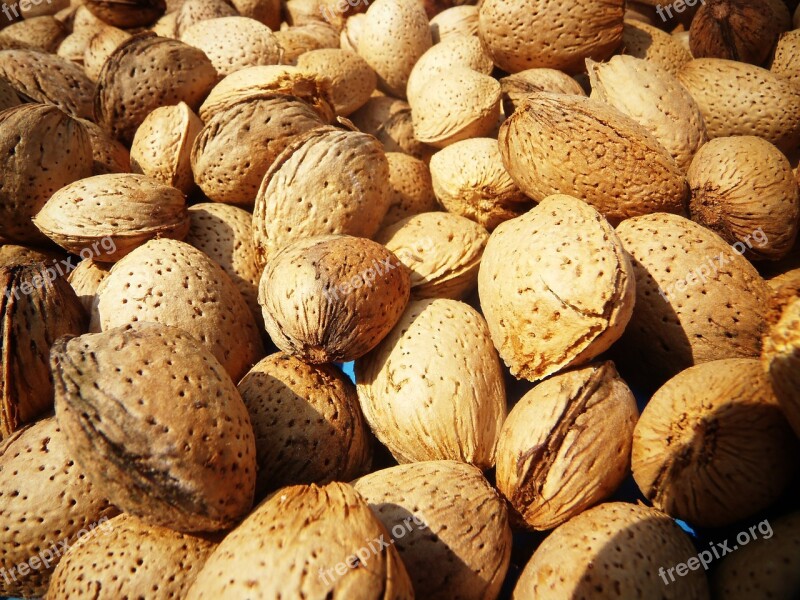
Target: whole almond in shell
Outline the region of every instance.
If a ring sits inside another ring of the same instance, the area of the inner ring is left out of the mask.
[[[86,0],[86,6],[96,17],[113,26],[123,28],[132,28],[147,25],[157,20],[166,10],[165,0]]]
[[[131,33],[115,27],[106,26],[101,28],[96,32],[88,43],[84,51],[83,60],[84,69],[86,73],[92,81],[97,81],[100,75],[103,66],[108,57],[112,55],[121,44],[131,37]]]
[[[367,16],[363,13],[356,13],[348,18],[345,22],[340,33],[340,48],[347,51],[358,53],[358,41],[363,31]]]
[[[632,454],[633,475],[641,491],[658,508],[693,525],[705,527],[722,527],[754,515],[777,500],[794,476],[795,461],[800,445],[782,414],[768,378],[758,359],[725,359],[694,366],[678,374],[657,391],[645,408],[635,429]]]
[[[684,47],[675,37],[656,27],[639,21],[626,20],[624,24],[621,48],[623,54],[646,60],[655,64],[674,75],[678,73],[684,65],[692,60],[692,56],[688,48]]]
[[[293,140],[274,161],[264,176],[255,201],[253,216],[253,237],[259,261],[262,265],[290,242],[312,236],[330,234],[342,234],[370,238],[377,232],[389,208],[389,169],[385,153],[379,141],[370,135],[326,126],[309,131]]]
[[[796,29],[785,33],[780,36],[769,64],[770,71],[784,78],[796,85],[800,84],[800,67],[798,67],[798,60],[800,57],[800,30]]]
[[[69,272],[68,281],[84,309],[87,315],[91,313],[93,303],[100,283],[107,277],[110,272],[112,265],[95,261],[89,258],[80,261],[73,270]]]
[[[608,361],[560,373],[533,388],[512,409],[500,433],[497,452],[497,487],[510,504],[516,524],[529,529],[542,530],[554,528],[612,494],[628,474],[633,431],[638,415],[636,400],[624,381],[620,378],[612,362]]]
[[[125,173],[115,173],[89,177],[67,185],[56,192],[45,204],[34,219],[34,224],[48,237],[67,250],[85,258],[84,252],[103,262],[115,262],[151,239],[160,237],[182,239],[188,230],[189,224],[184,197],[179,190],[144,175]],[[110,244],[112,250],[101,253],[96,251],[101,242],[105,251]]]
[[[399,152],[385,152],[389,168],[389,208],[381,224],[381,228],[391,225],[402,219],[420,213],[434,211],[439,208],[435,197],[429,168],[423,161],[410,155]]]
[[[146,597],[155,600],[170,600],[185,594],[216,545],[207,539],[174,531],[165,527],[151,525],[131,515],[123,514],[103,523],[80,543],[71,548],[61,560],[52,576],[47,594],[48,600],[66,600],[94,595],[98,598]]]
[[[94,526],[117,514],[74,460],[74,456],[68,449],[65,436],[54,417],[49,417],[15,433],[0,444],[0,478],[2,505],[0,509],[0,568],[7,577],[0,579],[0,593],[11,596],[26,597],[41,597],[47,590],[52,572],[67,548],[77,543],[79,535],[83,536]]]
[[[256,599],[305,597],[312,598],[381,598],[385,600],[409,600],[415,597],[409,576],[396,548],[390,543],[389,534],[361,496],[348,484],[335,482],[321,487],[300,485],[284,488],[259,505],[247,519],[225,538],[209,558],[186,597],[190,600],[225,597],[236,598],[247,597]]]
[[[601,215],[585,202],[568,196],[558,195],[547,198],[524,215],[501,224],[492,234],[485,249],[479,272],[479,288],[481,303],[495,346],[514,377],[538,381],[567,367],[585,364],[609,348],[622,334],[633,312],[636,284],[630,262],[615,231]]]
[[[499,79],[503,96],[503,104],[504,114],[509,117],[520,104],[531,95],[538,92],[547,92],[578,95],[585,96],[586,94],[580,84],[573,78],[561,71],[549,68],[530,68]]]
[[[363,132],[374,136],[382,143],[387,152],[403,152],[428,163],[435,149],[431,146],[423,142],[415,135],[412,119],[412,112],[410,106],[404,101],[386,96],[374,96],[362,107],[351,115],[352,122]]]
[[[282,5],[279,0],[232,0],[233,6],[241,16],[254,19],[266,25],[273,31],[278,29],[281,24],[281,11]]]
[[[355,387],[339,369],[332,365],[311,365],[285,353],[276,353],[265,358],[251,369],[237,387],[247,407],[255,433],[258,474],[256,486],[256,500],[264,497],[267,492],[291,485],[316,483],[323,484],[334,480],[348,481],[368,471],[372,457],[370,432],[363,419]]]
[[[666,585],[659,572],[697,556],[697,551],[691,540],[669,516],[650,507],[619,502],[611,502],[589,509],[557,528],[538,547],[523,571],[513,593],[514,600],[552,600],[577,597],[591,598],[604,596],[618,598],[660,598],[672,600],[706,600],[710,597],[704,571],[691,570]]]
[[[0,38],[22,42],[45,53],[54,53],[58,50],[61,43],[67,36],[68,32],[61,22],[51,16],[39,16],[27,18],[9,25],[0,31]]]
[[[134,173],[142,173],[161,183],[176,188],[185,194],[189,194],[194,186],[191,162],[191,152],[196,138],[203,127],[203,123],[186,103],[181,102],[176,105],[157,108],[147,116],[136,132],[131,147],[131,168]]]
[[[303,53],[322,48],[339,48],[339,33],[335,28],[321,21],[310,21],[302,25],[279,30],[275,32],[275,36],[283,52],[281,62],[285,64],[296,65],[299,58]]]
[[[174,12],[169,12],[158,19],[155,23],[151,25],[149,29],[153,32],[162,37],[177,39],[177,20],[178,14],[177,10]]]
[[[378,439],[387,447],[398,462],[405,463],[427,460],[459,460],[486,470],[494,465],[497,439],[506,414],[506,401],[502,370],[484,318],[468,304],[448,299],[431,299],[411,302],[393,330],[372,352],[357,361],[355,369],[359,399],[367,421]]]
[[[356,480],[353,485],[393,537],[397,549],[408,570],[416,597],[434,599],[445,598],[482,599],[498,597],[509,564],[512,542],[506,507],[477,467],[454,461],[443,460],[412,463],[381,470]],[[436,564],[435,570],[425,567]]]
[[[305,238],[290,244],[269,261],[260,281],[259,296],[267,331],[278,348],[309,363],[346,362],[362,356],[376,346],[389,332],[403,313],[410,295],[410,278],[407,268],[386,248],[367,239],[339,235]]]
[[[512,178],[526,195],[537,201],[554,194],[567,194],[586,201],[613,223],[629,217],[656,212],[683,212],[689,191],[685,176],[678,165],[659,142],[643,127],[627,116],[599,101],[576,96],[547,93],[539,93],[529,97],[501,126],[498,141],[504,164]]]
[[[114,505],[153,524],[187,532],[228,529],[247,514],[252,506],[256,473],[254,437],[247,410],[227,372],[208,350],[182,330],[153,323],[138,323],[100,333],[62,339],[53,346],[51,361],[56,386],[56,415],[75,461],[84,467],[89,479]]]
[[[688,178],[692,193],[689,208],[692,219],[716,232],[739,252],[751,259],[764,259],[777,260],[789,253],[795,243],[800,219],[800,192],[789,162],[782,152],[766,140],[752,136],[716,138],[700,149],[689,169]]]
[[[0,266],[4,267],[21,266],[39,262],[56,262],[65,258],[63,254],[49,249],[42,249],[6,243],[3,243],[0,247]]]
[[[112,173],[126,173],[131,171],[130,153],[128,149],[118,141],[114,139],[103,129],[91,121],[84,119],[78,119],[87,132],[91,146],[93,159],[92,175],[102,175]]]
[[[772,324],[764,340],[762,355],[762,364],[767,373],[782,410],[798,437],[800,436],[800,300],[795,293],[777,313],[776,322]]]
[[[336,114],[342,116],[348,116],[367,102],[377,85],[377,78],[374,72],[364,59],[357,54],[336,48],[324,48],[306,52],[299,57],[297,63],[298,68],[322,77],[328,77],[331,81],[331,95]]]
[[[478,223],[490,231],[494,230],[499,224],[527,212],[534,203],[517,186],[505,168],[497,141],[491,138],[473,138],[455,143],[439,151],[431,157],[430,168],[434,192],[438,200],[447,211],[463,216]]]
[[[239,16],[238,11],[229,3],[224,0],[185,0],[177,11],[175,33],[176,39],[180,37],[183,33],[199,21],[234,16]]]
[[[454,6],[439,13],[430,20],[430,25],[433,43],[437,44],[452,35],[460,34],[477,36],[479,24],[478,9],[476,5],[464,5]]]

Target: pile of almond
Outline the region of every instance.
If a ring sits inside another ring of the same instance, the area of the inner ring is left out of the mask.
[[[800,0],[336,0],[23,0],[0,9],[0,596],[57,600],[294,600],[494,600],[799,598],[800,590]]]

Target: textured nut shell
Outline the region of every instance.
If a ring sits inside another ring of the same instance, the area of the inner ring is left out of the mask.
[[[55,340],[64,335],[84,333],[87,323],[87,318],[78,298],[63,277],[58,276],[60,266],[49,261],[26,265],[0,268],[0,283],[2,294],[0,298],[0,363],[2,370],[0,381],[0,440],[51,410],[53,405],[53,385],[49,368],[49,351]]]
[[[375,73],[365,60],[357,54],[339,49],[317,49],[305,53],[298,58],[297,65],[300,69],[313,73],[321,77],[328,77],[331,81],[331,94],[336,114],[343,116],[348,116],[366,103],[377,85],[377,78]]]
[[[249,207],[253,205],[265,174],[278,156],[290,143],[295,136],[323,125],[323,121],[312,107],[301,100],[285,95],[264,93],[239,102],[211,117],[196,138],[192,151],[191,160],[195,181],[208,198],[214,201]]]
[[[27,5],[29,8],[23,9],[20,5],[18,8],[19,12],[24,18],[28,18],[45,15],[56,15],[61,11],[70,6],[69,0],[56,0],[48,4],[46,3],[38,5],[32,3]]]
[[[467,68],[457,67],[449,70],[447,76],[428,80],[416,96],[412,98],[412,120],[415,136],[422,142],[441,148],[458,141],[470,138],[487,136],[496,127],[500,112],[501,89],[499,83],[492,77]]]
[[[404,152],[427,163],[434,152],[434,148],[420,141],[415,135],[413,127],[411,109],[409,105],[404,101],[386,96],[373,97],[361,108],[351,115],[352,122],[362,131],[376,137],[384,146],[386,152]]]
[[[112,173],[126,173],[131,171],[130,154],[128,149],[122,144],[113,138],[103,129],[91,121],[84,119],[78,119],[87,132],[92,150],[93,162],[92,175],[100,175]]]
[[[0,247],[0,267],[20,266],[44,261],[53,262],[64,258],[63,253],[12,244],[4,243]]]
[[[800,85],[800,67],[798,67],[798,61],[800,61],[800,30],[795,29],[781,35],[778,41],[769,65],[769,70],[796,85]]]
[[[508,0],[484,0],[479,6],[479,34],[497,66],[506,71],[512,73],[535,67],[555,68],[567,72],[579,72],[583,70],[584,59],[588,57],[598,60],[607,59],[619,45],[622,37],[624,9],[625,3],[621,0],[611,0],[599,4],[588,0],[581,0],[568,4],[552,0],[535,0],[529,3],[521,3]]]
[[[346,362],[362,356],[377,345],[390,331],[402,314],[410,296],[410,279],[408,271],[396,257],[381,245],[366,239],[337,235],[302,239],[287,246],[268,263],[260,281],[259,298],[268,334],[279,349],[311,363]],[[374,280],[364,285],[368,270],[372,272]],[[360,284],[353,289],[349,284],[357,280]]]
[[[714,139],[700,149],[689,170],[688,179],[692,192],[689,207],[692,219],[714,231],[729,243],[742,247],[748,258],[778,260],[790,252],[796,240],[800,215],[800,192],[789,162],[782,152],[764,139],[749,136]],[[757,232],[766,237],[766,241],[753,241],[753,234]]]
[[[425,212],[436,211],[438,207],[431,179],[431,173],[427,165],[423,161],[406,154],[398,152],[386,152],[389,169],[389,208],[381,224],[381,228],[391,225],[404,218]]]
[[[635,480],[643,493],[657,508],[697,526],[712,527],[725,526],[755,514],[776,501],[794,475],[795,460],[800,446],[780,410],[768,379],[758,359],[726,359],[697,365],[678,374],[657,391],[645,408],[635,429],[632,454],[632,468]]]
[[[92,98],[94,93],[94,85],[79,66],[59,56],[37,51],[36,50],[0,50],[0,77],[5,78],[23,100],[55,105],[73,117],[93,118]]]
[[[339,369],[332,365],[311,365],[287,354],[279,353],[267,357],[254,366],[237,386],[248,410],[255,433],[258,474],[256,486],[256,499],[263,497],[267,491],[298,484],[323,484],[334,480],[347,481],[367,472],[371,463],[371,438],[361,412],[355,387]]]
[[[90,326],[90,331],[103,331],[136,322],[154,322],[182,328],[213,353],[236,382],[263,354],[258,329],[243,297],[223,269],[202,252],[185,243],[173,240],[161,239],[147,242],[116,263],[110,274],[100,285],[93,307]]]
[[[255,203],[253,218],[253,237],[259,261],[264,264],[278,251],[292,241],[315,235],[342,234],[370,238],[377,232],[388,210],[390,200],[388,187],[389,175],[388,162],[381,144],[370,135],[328,127],[319,127],[296,138],[276,159],[264,176]]]
[[[14,88],[4,79],[0,79],[0,112],[19,105],[22,103]]]
[[[774,323],[764,339],[762,355],[762,364],[767,372],[774,391],[779,401],[781,408],[797,436],[800,437],[800,371],[800,301],[795,292],[792,299],[780,313],[778,321]]]
[[[150,31],[162,37],[177,39],[177,23],[178,11],[174,12],[170,12],[164,15],[150,27]]]
[[[31,220],[57,190],[74,181],[90,176],[92,168],[92,150],[88,134],[82,125],[53,106],[28,103],[0,113],[0,168],[3,175],[2,187],[0,191],[0,235],[10,241],[41,243],[47,238],[36,228]]]
[[[652,62],[676,76],[683,66],[692,60],[692,54],[676,38],[660,29],[642,22],[626,20],[624,24],[621,48],[623,54],[632,56]]]
[[[226,537],[207,561],[187,596],[187,600],[217,599],[222,597],[239,598],[296,598],[305,595],[309,598],[334,598],[408,600],[414,598],[410,580],[396,548],[392,545],[371,555],[365,568],[348,568],[342,576],[335,569],[339,564],[350,565],[356,551],[370,541],[389,540],[389,534],[364,501],[347,483],[332,483],[325,486],[294,486],[283,489],[264,502],[236,529]]]
[[[476,286],[480,262],[489,234],[482,226],[461,216],[443,212],[428,212],[403,219],[379,232],[375,238],[377,242],[383,244],[401,260],[411,272],[411,293],[414,298],[442,298],[461,299]]]
[[[84,467],[89,478],[115,506],[152,523],[185,532],[227,529],[248,513],[252,504],[256,474],[255,443],[248,413],[230,377],[213,355],[186,332],[154,323],[137,323],[101,333],[62,339],[52,347],[51,362],[56,388],[56,415],[76,462]]]
[[[766,139],[783,151],[793,150],[800,142],[800,89],[780,76],[759,67],[738,62],[721,59],[706,58],[694,60],[684,65],[678,76],[681,82],[692,95],[702,112],[710,138],[740,135],[753,135]]]
[[[69,283],[87,314],[91,313],[92,307],[99,285],[108,275],[112,266],[107,263],[100,263],[89,258],[80,261],[77,266],[69,273],[68,278]]]
[[[436,198],[446,210],[475,221],[490,231],[494,230],[499,224],[527,212],[533,203],[516,185],[504,166],[497,141],[490,138],[475,138],[454,143],[431,156],[430,166],[433,188]]]
[[[105,262],[115,262],[149,240],[158,237],[182,239],[188,230],[189,225],[184,196],[176,189],[143,175],[124,173],[116,173],[86,178],[67,185],[56,192],[45,204],[33,220],[35,224],[46,236],[76,255],[102,241],[104,250],[108,238],[116,248],[94,255],[95,259]]]
[[[136,131],[131,148],[131,167],[134,173],[142,173],[161,183],[176,188],[185,194],[189,193],[194,185],[191,163],[191,152],[195,140],[203,127],[203,123],[185,102],[181,102],[177,105],[160,107],[150,113]]]
[[[97,81],[100,75],[103,65],[108,58],[121,44],[131,37],[131,33],[115,27],[106,26],[96,30],[96,32],[87,44],[83,56],[83,61],[84,69],[88,77],[93,81]]]
[[[430,25],[433,43],[437,44],[446,39],[450,36],[458,34],[478,36],[478,10],[477,6],[471,5],[461,5],[449,8],[439,13],[430,20]]]
[[[638,415],[635,398],[610,361],[595,364],[558,374],[536,386],[523,397],[510,413],[500,433],[497,451],[497,487],[514,509],[516,521],[521,525],[536,530],[551,529],[577,515],[614,492],[628,473],[633,432]]]
[[[422,5],[416,0],[381,0],[371,4],[368,9],[357,42],[357,51],[375,71],[378,77],[378,85],[384,91],[398,98],[405,98],[406,87],[409,76],[415,63],[432,45],[432,39],[428,18]]]
[[[682,212],[688,196],[688,186],[684,175],[675,161],[657,140],[631,118],[600,102],[581,97],[538,92],[527,100],[501,125],[498,140],[504,164],[512,178],[526,195],[538,201],[552,194],[568,194],[586,201],[613,223],[634,216],[656,212]]]
[[[395,537],[395,546],[408,570],[417,598],[437,599],[456,598],[480,600],[498,597],[509,564],[512,538],[505,505],[477,467],[454,461],[426,461],[379,470],[352,483],[356,491],[364,497],[377,517],[390,532],[400,527],[404,535]]]
[[[758,356],[761,346],[761,337],[765,330],[764,314],[769,295],[766,285],[751,264],[737,253],[723,240],[708,229],[676,215],[658,214],[625,220],[616,230],[631,260],[636,279],[636,308],[622,340],[622,350],[653,383],[661,382],[692,365],[724,358]],[[685,281],[703,267],[706,281],[695,275],[696,284],[677,290],[677,281]]]
[[[339,48],[339,34],[337,30],[326,23],[318,21],[311,21],[302,25],[274,32],[277,39],[283,51],[281,63],[293,65],[303,53],[317,49],[326,48]]]
[[[277,30],[281,23],[281,2],[278,0],[232,0],[233,7],[243,16],[254,19],[266,25],[273,30]]]
[[[538,92],[548,92],[586,96],[585,91],[575,79],[564,73],[555,69],[545,68],[533,68],[524,70],[500,79],[504,111],[506,116],[510,115],[523,101],[531,95]]]
[[[175,35],[178,37],[195,24],[200,21],[239,15],[236,9],[230,4],[223,0],[186,0],[177,11]]]
[[[629,56],[620,55],[603,64],[587,62],[592,89],[591,98],[604,102],[641,124],[652,136],[656,138],[675,160],[683,172],[687,171],[694,155],[709,140],[701,111],[692,97],[675,76],[653,63]]]
[[[52,16],[38,16],[25,19],[9,25],[0,32],[0,38],[21,42],[47,53],[55,53],[61,43],[67,35],[67,31],[63,24]]]
[[[202,50],[211,61],[218,74],[222,77],[245,67],[261,65],[273,65],[279,63],[281,49],[275,36],[267,26],[254,19],[238,16],[231,16],[200,21],[182,32],[180,40],[184,43]]]
[[[356,362],[355,370],[359,399],[366,418],[376,436],[400,463],[428,460],[460,460],[486,470],[494,465],[497,439],[506,415],[506,401],[502,371],[485,322],[479,313],[464,303],[448,299],[431,299],[412,302],[390,334],[369,354]]]
[[[183,597],[210,554],[215,549],[215,544],[203,538],[177,532],[167,528],[150,525],[134,516],[123,514],[105,523],[86,541],[71,548],[64,556],[53,574],[47,594],[48,600],[66,600],[94,595],[99,598],[146,597],[155,600],[170,600],[177,597]]]
[[[3,500],[0,511],[0,566],[4,573],[9,573],[45,549],[65,542],[74,546],[81,530],[87,530],[102,519],[114,516],[118,512],[109,505],[75,462],[72,453],[68,451],[65,437],[55,418],[49,417],[15,433],[0,444],[0,496]],[[42,596],[47,590],[49,580],[55,564],[48,567],[41,563],[39,569],[29,569],[26,576],[16,572],[16,582],[10,576],[0,582],[0,594],[24,597]]]
[[[166,9],[165,0],[86,0],[85,5],[96,17],[109,24],[118,27],[132,28],[149,25],[163,15]]]
[[[340,45],[341,49],[357,53],[358,51],[358,40],[363,30],[366,19],[365,13],[358,13],[349,17],[344,24],[340,34]]]
[[[151,33],[143,33],[132,37],[122,43],[106,61],[99,75],[95,97],[95,109],[96,121],[118,139],[130,144],[137,129],[148,115],[156,108],[184,102],[195,111],[217,80],[217,74],[212,64],[202,51],[176,40],[159,37]]]
[[[501,224],[491,235],[482,260],[479,275],[480,300],[495,346],[515,377],[538,381],[569,366],[585,364],[609,348],[622,334],[633,312],[636,284],[630,262],[614,230],[603,217],[583,201],[558,194],[548,198],[524,215]]]
[[[709,598],[707,579],[702,571],[690,571],[666,587],[658,574],[659,568],[676,565],[696,556],[697,551],[690,539],[669,516],[646,506],[615,502],[600,505],[583,513],[560,526],[541,543],[523,571],[514,591],[514,600],[561,600],[575,597],[598,598],[598,589],[619,598],[658,598],[673,600],[704,600]]]

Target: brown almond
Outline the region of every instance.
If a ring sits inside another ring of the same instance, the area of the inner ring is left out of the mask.
[[[796,29],[785,33],[780,36],[769,64],[770,71],[780,76],[796,85],[800,85],[800,69],[797,65],[800,58],[800,30]]]
[[[131,33],[115,27],[106,26],[101,28],[95,33],[86,46],[83,57],[83,63],[85,72],[92,81],[98,80],[105,61],[115,52],[120,45],[131,37]]]
[[[14,88],[4,79],[0,79],[0,112],[19,105],[22,103]]]
[[[365,60],[357,54],[338,49],[323,48],[306,52],[298,58],[297,65],[300,69],[313,73],[321,77],[329,77],[331,84],[331,95],[336,114],[342,116],[348,116],[368,101],[377,84],[377,78],[375,73]]]
[[[585,96],[586,94],[580,84],[573,78],[559,70],[547,68],[534,68],[521,71],[500,79],[501,89],[503,96],[504,115],[508,116],[513,113],[520,104],[531,95],[538,92],[547,92],[578,95]]]
[[[86,0],[86,6],[96,17],[113,26],[123,28],[131,28],[149,25],[164,13],[166,9],[165,0]]]
[[[623,29],[621,49],[623,54],[632,56],[652,62],[674,75],[678,73],[684,65],[692,60],[692,56],[688,48],[684,47],[675,37],[654,26],[637,21],[626,20]]]
[[[39,262],[47,262],[58,261],[64,258],[63,253],[53,251],[49,249],[43,249],[6,243],[3,243],[0,247],[0,266],[5,267],[21,266]]]
[[[800,284],[795,283],[789,300],[777,311],[777,320],[773,323],[765,336],[761,358],[763,366],[767,373],[782,410],[798,438],[800,438],[800,378],[800,296],[798,292]]]
[[[23,20],[9,25],[0,31],[0,38],[23,42],[31,47],[47,53],[55,53],[61,43],[67,36],[68,32],[61,22],[51,16],[27,17]]]
[[[326,23],[318,21],[310,21],[302,25],[276,31],[275,35],[283,52],[281,61],[283,64],[296,65],[299,58],[302,54],[313,50],[325,48],[337,48],[339,44],[339,35],[337,30]]]
[[[88,135],[92,150],[93,160],[92,175],[101,175],[113,173],[126,173],[131,171],[130,154],[127,148],[118,141],[114,139],[103,129],[91,121],[84,119],[77,119],[85,128]]]
[[[233,6],[241,16],[254,19],[264,24],[274,31],[280,27],[281,21],[281,9],[282,5],[279,0],[232,0]]]
[[[351,115],[352,122],[362,131],[376,137],[384,146],[386,152],[403,152],[428,163],[435,149],[419,140],[415,134],[412,121],[412,112],[410,106],[404,101],[386,96],[373,97],[362,107]]]
[[[386,152],[389,169],[389,208],[381,224],[382,229],[405,218],[419,213],[435,211],[439,208],[435,197],[429,168],[423,161],[410,155],[399,152]]]
[[[108,275],[111,269],[111,265],[107,263],[102,263],[89,258],[81,260],[73,270],[69,272],[68,281],[84,309],[86,314],[90,314],[92,309],[97,290],[100,284]]]

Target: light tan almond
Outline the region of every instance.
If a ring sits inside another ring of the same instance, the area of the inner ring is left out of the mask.
[[[538,92],[550,92],[585,96],[586,94],[580,84],[573,78],[561,71],[548,68],[534,68],[521,71],[500,79],[501,88],[503,95],[503,102],[504,114],[509,117],[520,104],[531,95]]]
[[[22,42],[34,48],[47,53],[55,53],[62,41],[67,37],[68,32],[61,22],[51,16],[32,16],[6,26],[0,33],[0,38]]]
[[[381,224],[381,229],[391,225],[402,219],[416,214],[434,211],[439,208],[435,197],[429,168],[424,162],[410,155],[398,152],[386,152],[389,169],[389,208]]]
[[[330,90],[335,110],[337,115],[348,116],[368,101],[377,84],[377,78],[375,73],[365,60],[357,54],[339,49],[319,49],[306,52],[298,58],[297,64],[299,68],[322,77],[330,78]]]
[[[111,264],[99,262],[89,258],[79,261],[77,266],[68,274],[68,281],[87,314],[91,313],[93,303],[96,296],[97,289],[102,281],[107,277],[111,269]]]
[[[638,21],[626,20],[624,24],[621,48],[622,53],[652,62],[674,75],[678,73],[684,65],[692,60],[692,56],[688,48],[684,47],[675,37],[654,26]]]
[[[120,45],[131,37],[131,33],[115,27],[105,26],[96,30],[96,32],[89,41],[84,51],[83,60],[84,69],[89,78],[93,81],[97,81],[99,77],[104,63],[115,51]]]
[[[454,34],[471,35],[478,36],[478,10],[477,6],[466,4],[464,5],[454,6],[443,11],[438,14],[430,20],[430,25],[433,43],[437,44]]]
[[[412,112],[410,106],[404,101],[386,96],[373,96],[364,106],[351,115],[352,122],[362,131],[374,136],[381,141],[387,152],[403,152],[421,160],[427,164],[435,150],[433,147],[420,141],[415,134],[412,121]]]

